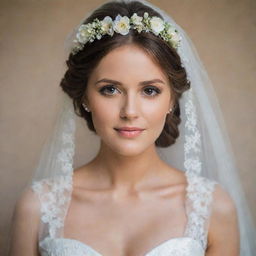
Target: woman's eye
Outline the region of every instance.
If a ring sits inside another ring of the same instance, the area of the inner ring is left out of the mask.
[[[115,95],[115,94],[120,92],[115,86],[111,85],[107,85],[100,88],[99,92],[103,95],[110,96]],[[143,93],[147,95],[146,96],[152,97],[156,96],[161,93],[161,90],[159,88],[152,86],[154,87],[148,87],[143,89]]]
[[[115,86],[108,85],[107,86],[103,86],[99,91],[101,94],[106,95],[112,95],[116,93],[114,92],[118,92],[117,88],[113,87]]]
[[[161,92],[159,88],[155,87],[146,87],[148,88],[144,88],[144,93],[145,91],[146,95],[153,97],[158,95],[159,93],[160,95],[160,91]]]

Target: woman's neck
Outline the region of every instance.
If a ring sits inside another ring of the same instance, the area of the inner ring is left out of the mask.
[[[166,173],[168,166],[165,162],[161,160],[157,153],[154,144],[140,154],[135,155],[131,156],[127,156],[121,155],[113,151],[108,147],[102,143],[99,151],[96,157],[92,160],[91,165],[96,169],[98,174],[106,181],[108,187],[117,190],[121,190],[125,192],[139,190],[139,188],[152,183],[153,181],[156,182],[157,178],[162,176]]]

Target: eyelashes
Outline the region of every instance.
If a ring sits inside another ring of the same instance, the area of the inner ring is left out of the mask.
[[[100,88],[99,91],[102,95],[108,96],[112,96],[116,94],[117,93],[121,93],[120,90],[113,85],[107,85]],[[157,96],[161,93],[161,89],[155,86],[147,86],[143,88],[142,91],[145,96],[148,97],[152,98]]]
[[[143,89],[145,93],[145,91],[149,92],[146,94],[151,97],[154,97],[161,93],[161,90],[157,87],[153,86],[151,87],[147,87]]]
[[[104,86],[100,88],[99,92],[103,95],[114,95],[114,91],[119,91],[118,89],[113,86],[109,85],[105,86]]]

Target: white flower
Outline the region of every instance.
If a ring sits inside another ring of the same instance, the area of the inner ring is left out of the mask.
[[[121,17],[119,14],[118,15],[114,21],[114,25],[113,27],[114,31],[123,35],[127,35],[129,32],[130,26],[129,22],[129,18],[126,16]]]
[[[149,15],[146,11],[144,14],[144,17],[145,19],[149,17]]]
[[[134,25],[134,29],[136,29],[139,33],[145,29],[145,27],[142,21],[143,19],[143,17],[139,16],[135,13],[134,13],[130,19],[133,25]]]
[[[89,26],[85,25],[82,25],[80,26],[78,31],[79,31],[76,36],[78,40],[78,42],[83,43],[81,44],[86,44],[84,43],[88,42],[89,38],[91,34],[91,28]]]
[[[103,35],[107,34],[113,36],[114,32],[124,35],[128,35],[130,28],[137,30],[140,34],[142,30],[146,32],[151,32],[157,36],[159,36],[173,47],[177,49],[181,40],[181,37],[176,30],[174,26],[170,23],[166,22],[160,18],[155,16],[149,18],[149,13],[145,12],[142,17],[137,15],[137,13],[133,13],[133,15],[129,18],[126,16],[117,15],[114,22],[110,16],[104,17],[104,19],[100,21],[96,19],[91,23],[86,24],[82,24],[79,28],[74,41],[74,46],[72,50],[73,55],[83,49],[84,45],[88,42],[92,42],[96,39],[100,40]]]
[[[172,32],[168,34],[172,35],[171,36],[171,40],[177,43],[180,41],[180,36],[176,33],[178,32]]]
[[[162,31],[164,30],[164,22],[161,18],[157,17],[152,17],[150,21],[151,28],[154,34],[157,35]]]
[[[171,41],[175,44],[178,44],[180,40],[180,36],[176,31],[176,29],[171,25],[173,24],[168,23],[168,27],[167,32],[171,37]]]
[[[110,16],[106,16],[101,22],[101,28],[103,32],[109,34],[109,35],[113,35],[114,31],[113,30],[113,22],[111,17]]]
[[[83,24],[79,27],[78,31],[80,32],[87,29],[88,25],[87,23],[87,25]]]
[[[175,29],[171,23],[167,23],[168,28],[167,31],[168,34],[175,33],[176,33],[175,30]]]
[[[136,13],[134,13],[131,18],[132,23],[135,25],[137,25],[141,26],[142,24],[143,17],[138,16]]]
[[[99,41],[102,37],[102,35],[98,34],[96,34],[96,37]]]

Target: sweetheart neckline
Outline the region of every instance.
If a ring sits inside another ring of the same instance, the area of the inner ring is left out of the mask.
[[[204,251],[201,244],[200,245],[199,241],[198,241],[191,237],[185,236],[181,237],[176,237],[168,239],[162,242],[153,248],[146,252],[143,256],[151,256],[149,255],[155,251],[155,250],[159,249],[165,245],[176,240],[187,239],[189,239],[196,242],[199,246],[202,251]],[[84,247],[88,249],[98,256],[104,256],[104,254],[102,254],[95,249],[91,246],[83,242],[76,239],[68,238],[50,238],[49,236],[47,237],[41,241],[39,242],[42,243],[47,239],[50,240],[61,240],[72,241],[79,244]]]
[[[179,237],[174,237],[170,239],[168,239],[159,244],[155,247],[153,248],[145,254],[142,255],[145,256],[150,256],[151,253],[156,249],[161,247],[167,243],[169,243],[173,240],[177,240],[183,238],[189,238],[197,242],[201,249],[203,249],[201,244],[196,240],[190,237],[186,236],[181,236]],[[81,241],[74,239],[62,237],[58,237],[60,238],[54,238],[52,239],[57,239],[68,240],[76,242],[82,245],[83,246],[85,246],[94,253],[98,256],[104,256],[104,255],[100,253],[91,246],[87,245],[89,244],[84,243]],[[189,191],[188,190],[191,183],[190,178],[185,171],[184,175],[186,180],[185,193],[185,207],[186,209],[186,204],[189,197],[189,195],[188,197]],[[183,234],[184,235],[188,227],[188,218],[187,220]],[[73,185],[73,177],[72,179],[72,187]],[[65,220],[64,218],[64,222],[65,224]]]

